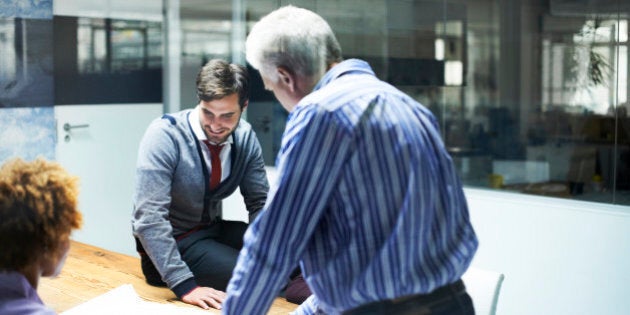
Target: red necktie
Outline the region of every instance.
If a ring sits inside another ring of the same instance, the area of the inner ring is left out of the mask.
[[[211,155],[211,167],[210,186],[210,190],[214,190],[220,184],[221,180],[222,172],[221,165],[221,161],[219,156],[222,149],[223,145],[215,145],[206,140],[202,141],[206,144],[210,151]]]

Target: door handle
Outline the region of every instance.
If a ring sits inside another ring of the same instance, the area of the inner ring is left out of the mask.
[[[67,132],[68,132],[73,129],[84,128],[90,127],[89,126],[89,124],[71,125],[69,123],[65,123],[63,126],[63,129]]]

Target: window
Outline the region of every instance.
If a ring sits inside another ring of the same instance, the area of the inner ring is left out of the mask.
[[[422,103],[434,113],[439,120],[444,141],[466,186],[513,192],[608,203],[630,205],[630,124],[628,98],[628,20],[630,4],[623,1],[601,1],[528,0],[518,1],[483,0],[429,1],[390,0],[308,1],[304,0],[291,3],[315,11],[328,20],[341,43],[344,56],[361,58],[369,62],[379,77],[393,84]],[[248,119],[254,126],[263,146],[266,163],[273,164],[286,117],[272,98],[254,93],[248,109]],[[263,0],[246,4],[246,19],[249,26],[272,10],[287,3],[283,1]],[[198,18],[204,14],[227,21],[231,20],[231,1],[220,1],[207,12],[181,9]],[[212,45],[231,49],[231,44],[218,42]],[[227,36],[216,41],[228,41]]]
[[[162,102],[162,27],[161,22],[64,16],[53,16],[53,28],[55,40],[54,50],[55,85],[54,90],[55,104],[61,105],[82,104],[141,103]]]

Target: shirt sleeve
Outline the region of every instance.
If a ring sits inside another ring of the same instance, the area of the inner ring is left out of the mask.
[[[175,240],[172,236],[172,227],[168,219],[171,200],[171,185],[173,177],[173,173],[177,163],[177,144],[161,124],[168,123],[164,121],[156,121],[148,129],[140,144],[136,174],[136,186],[134,198],[134,206],[132,222],[133,233],[138,238],[164,280],[171,289],[184,281],[193,277],[192,273],[180,256]]]
[[[333,114],[314,105],[302,107],[291,113],[283,138],[283,142],[278,159],[278,185],[272,189],[264,209],[246,232],[244,244],[227,291],[228,297],[222,309],[225,314],[262,314],[266,312],[282,286],[289,273],[296,265],[319,222],[322,214],[326,208],[345,159],[352,145],[348,132],[337,123]]]
[[[304,301],[295,311],[290,313],[290,315],[309,315],[316,314],[317,308],[318,310],[318,305],[317,298],[313,295],[312,295]]]

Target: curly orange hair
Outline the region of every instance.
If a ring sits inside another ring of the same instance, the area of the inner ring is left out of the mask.
[[[27,162],[17,157],[5,163],[0,169],[0,270],[17,271],[24,267],[36,262],[41,255],[48,255],[57,251],[62,242],[68,239],[72,230],[80,227],[82,223],[81,213],[77,209],[78,185],[78,178],[67,173],[61,165],[39,158],[32,162]]]

